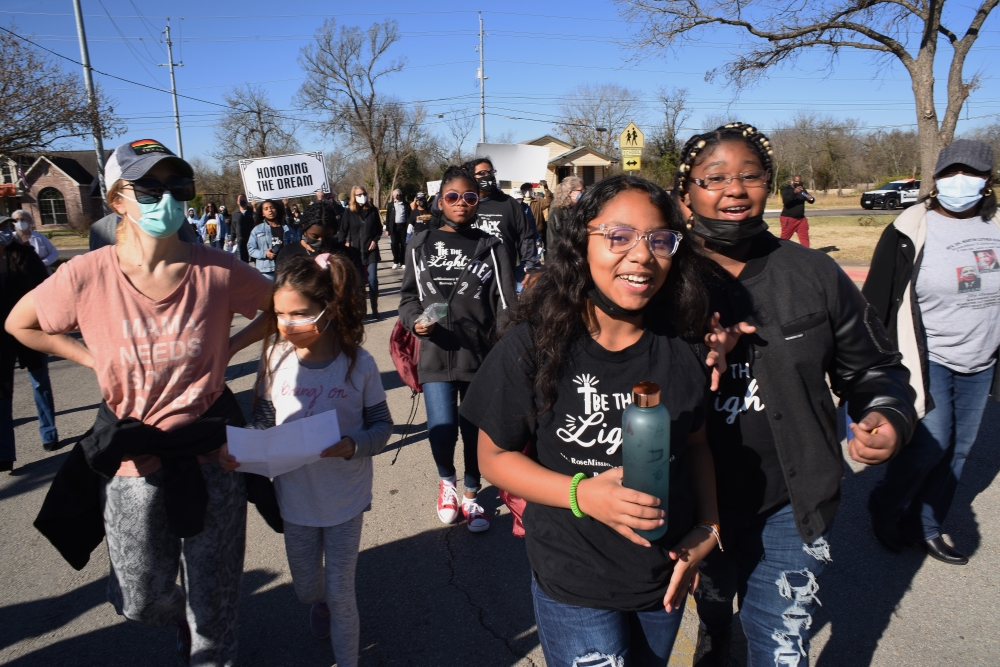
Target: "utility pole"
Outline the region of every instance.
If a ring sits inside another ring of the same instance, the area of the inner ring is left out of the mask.
[[[480,56],[480,64],[477,77],[479,80],[481,92],[481,99],[480,120],[481,122],[480,143],[486,143],[485,122],[485,82],[486,78],[484,70],[484,40],[483,21],[481,12],[479,12],[479,45],[478,49]]]
[[[94,90],[92,74],[80,0],[74,0],[74,5],[83,72],[89,112],[91,119],[93,139],[97,162],[97,175],[102,201],[106,199],[106,186],[104,178],[104,152],[97,106],[97,102]]]
[[[179,63],[174,63],[172,55],[172,44],[170,36],[169,17],[164,31],[166,38],[166,42],[168,53],[168,63],[158,65],[168,67],[170,76],[173,105],[178,156],[183,159],[183,152],[178,104],[177,91],[174,70],[174,66],[178,67],[183,66],[183,62]]]

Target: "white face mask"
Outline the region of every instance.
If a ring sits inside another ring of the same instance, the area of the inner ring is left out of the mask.
[[[19,231],[26,231],[30,228],[30,224],[25,221],[15,221],[15,228]]]
[[[962,174],[957,174],[946,178],[936,179],[937,199],[942,206],[952,212],[964,212],[974,207],[983,198],[982,191],[986,183],[986,179],[974,176]]]
[[[364,205],[367,201],[367,197],[364,195],[356,195],[355,198],[356,202],[360,205]]]

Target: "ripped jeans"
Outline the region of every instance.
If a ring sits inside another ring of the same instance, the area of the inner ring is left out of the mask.
[[[554,667],[666,667],[683,617],[684,606],[669,613],[661,606],[651,611],[629,612],[583,607],[557,601],[548,596],[533,578],[532,589],[534,608],[539,638],[547,665]]]
[[[709,633],[726,631],[732,624],[733,596],[738,596],[741,622],[748,642],[747,667],[784,666],[807,667],[813,614],[818,603],[819,588],[816,578],[831,559],[827,533],[810,544],[804,544],[796,528],[790,502],[772,514],[733,518],[721,515],[721,533],[725,551],[713,550],[700,565],[700,584],[695,596],[700,621]]]

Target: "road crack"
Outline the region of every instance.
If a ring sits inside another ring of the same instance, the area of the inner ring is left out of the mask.
[[[448,556],[446,562],[449,572],[447,584],[464,596],[468,605],[476,611],[476,617],[481,628],[500,641],[511,655],[518,659],[526,659],[532,667],[538,667],[529,654],[521,655],[507,638],[496,631],[485,622],[483,608],[474,602],[470,593],[456,582],[456,573],[454,565],[455,554],[451,542],[451,536],[458,527],[452,527],[445,532],[445,543]]]

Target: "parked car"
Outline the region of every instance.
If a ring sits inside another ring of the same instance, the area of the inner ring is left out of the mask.
[[[861,206],[865,209],[881,208],[891,210],[911,205],[917,202],[921,181],[912,179],[888,182],[879,188],[871,191],[865,191],[861,197]]]

